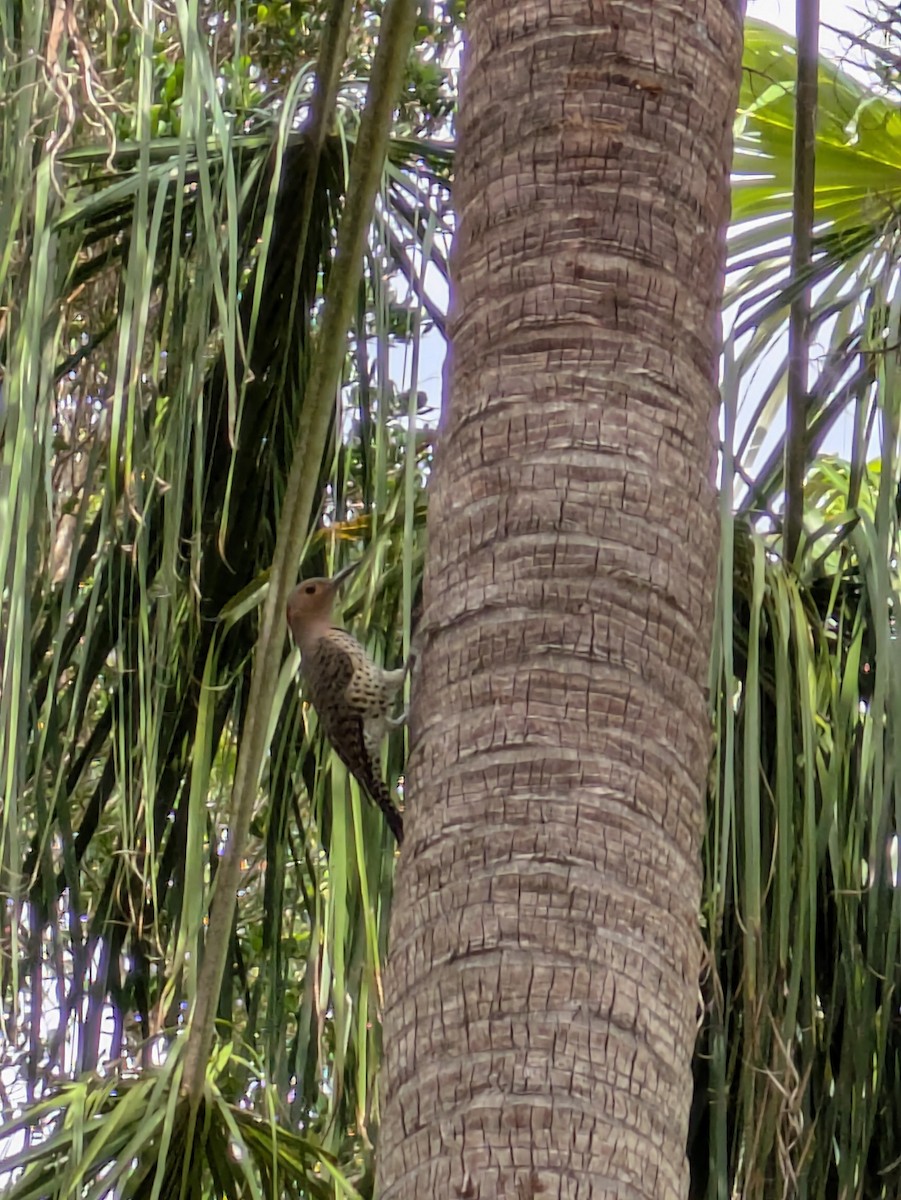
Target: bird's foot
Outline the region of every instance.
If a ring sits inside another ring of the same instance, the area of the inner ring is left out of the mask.
[[[396,717],[390,717],[386,718],[386,724],[389,730],[393,730],[400,728],[406,724],[409,718],[409,707]]]

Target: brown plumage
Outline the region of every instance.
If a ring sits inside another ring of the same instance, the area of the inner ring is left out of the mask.
[[[380,745],[386,733],[404,722],[406,714],[394,719],[389,713],[406,674],[406,667],[388,672],[376,664],[351,634],[332,625],[332,608],[339,584],[358,564],[352,564],[330,579],[319,578],[302,581],[287,600],[287,621],[301,654],[301,672],[307,692],[325,734],[340,759],[382,811],[399,845],[403,839],[403,819],[393,804],[391,792],[380,774]]]

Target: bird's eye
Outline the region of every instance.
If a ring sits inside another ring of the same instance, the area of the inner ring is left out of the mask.
[[[304,589],[307,594],[314,594],[316,589],[314,584],[309,584]]]

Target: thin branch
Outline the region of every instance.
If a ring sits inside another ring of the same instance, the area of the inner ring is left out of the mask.
[[[416,10],[415,0],[390,0],[384,10],[368,95],[351,163],[345,211],[339,230],[337,252],[328,282],[319,341],[301,415],[293,461],[287,483],[253,671],[248,708],[249,716],[241,743],[234,782],[228,842],[218,874],[184,1062],[184,1087],[195,1110],[202,1098],[208,1055],[212,1044],[217,1003],[229,949],[243,850],[250,824],[268,738],[269,715],[275,695],[285,639],[283,614],[288,592],[295,578],[312,512],[319,473],[309,466],[321,460],[346,349],[346,334],[351,319],[366,237],[387,151],[390,125],[412,37]],[[323,96],[323,103],[332,104],[333,96]]]
[[[814,207],[818,53],[819,0],[797,0],[798,60],[795,117],[793,226],[791,277],[797,281],[809,274],[811,265]],[[790,309],[786,440],[785,445],[785,557],[790,563],[794,560],[799,544],[803,525],[804,481],[807,453],[807,425],[811,292],[807,281],[797,292]]]

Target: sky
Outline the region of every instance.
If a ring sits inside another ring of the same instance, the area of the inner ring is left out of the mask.
[[[794,32],[796,0],[748,0],[747,15],[778,25],[790,32]],[[843,0],[820,0],[820,24],[833,25],[843,29],[859,30],[865,22],[852,10],[865,8],[867,0],[855,0],[850,4]],[[829,30],[821,28],[820,45],[825,52],[841,52],[841,43]]]

